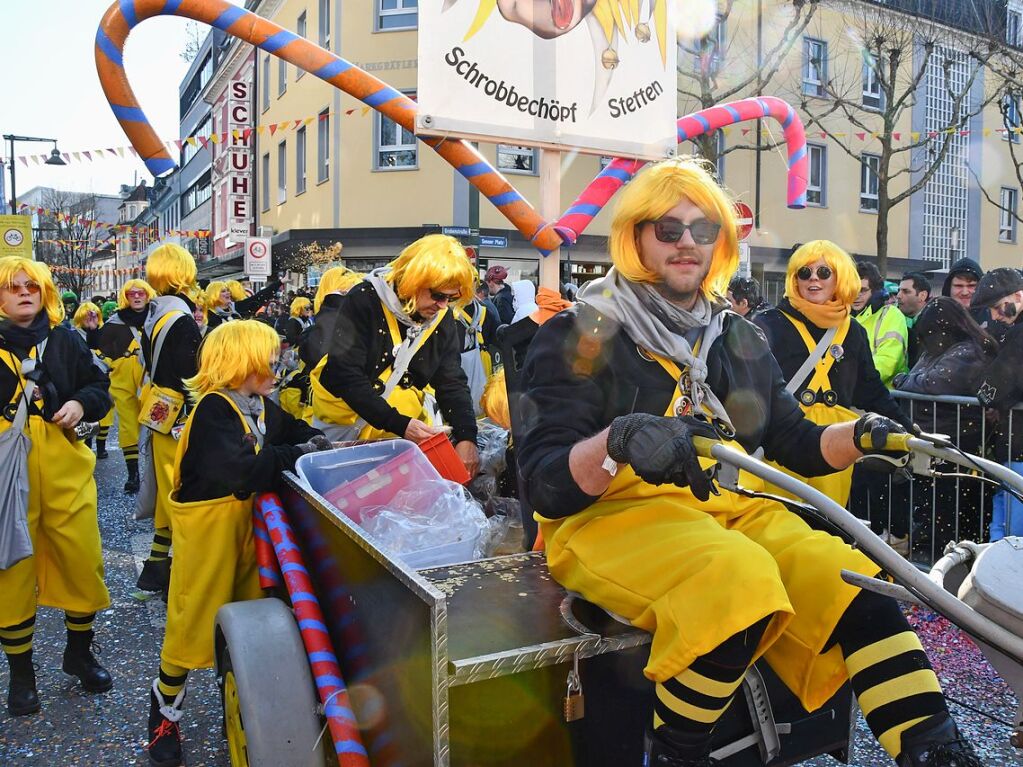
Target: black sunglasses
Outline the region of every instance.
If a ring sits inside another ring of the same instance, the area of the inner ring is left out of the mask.
[[[694,242],[701,245],[713,244],[717,240],[722,225],[706,219],[701,219],[688,224],[672,219],[661,219],[654,221],[643,221],[653,225],[656,239],[661,242],[671,244],[679,242],[684,234],[688,229]]]
[[[451,295],[443,292],[430,290],[431,299],[436,302],[454,302],[460,300],[460,294]]]
[[[815,272],[809,266],[805,266],[799,269],[796,273],[797,278],[801,281],[809,281],[815,273],[818,279],[822,281],[828,280],[833,274],[833,270],[826,265],[817,267]]]

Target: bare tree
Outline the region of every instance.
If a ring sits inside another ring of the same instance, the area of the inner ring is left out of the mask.
[[[93,281],[91,265],[98,238],[106,230],[95,221],[97,214],[97,198],[93,195],[50,189],[43,194],[42,206],[50,212],[41,216],[40,227],[47,235],[37,248],[38,258],[54,268],[54,278],[60,288],[73,291],[80,297],[91,288]]]
[[[762,4],[740,3],[738,9],[734,0],[722,0],[718,7],[717,24],[708,34],[697,40],[679,42],[678,77],[681,115],[738,99],[761,94],[776,76],[783,63],[815,15],[820,0],[761,0]],[[714,134],[705,134],[693,140],[699,154],[716,165],[720,155],[742,150],[774,149],[778,144],[761,145],[755,138],[754,143],[738,142],[722,148]]]
[[[1000,48],[993,33],[983,30],[984,20],[897,13],[890,7],[881,7],[869,2],[841,2],[827,3],[842,12],[849,27],[844,46],[829,61],[809,60],[804,72],[800,86],[802,112],[809,117],[807,126],[817,125],[834,139],[826,124],[829,117],[836,114],[850,127],[845,138],[832,143],[861,163],[863,142],[867,137],[876,142],[877,167],[864,169],[877,183],[877,215],[876,234],[877,264],[882,274],[887,273],[889,218],[891,210],[924,188],[946,160],[974,116],[980,113],[994,98],[991,94],[976,95],[975,83]],[[914,107],[928,97],[935,101],[926,105],[934,123],[923,131],[899,131]],[[940,95],[925,89],[929,77],[940,77]],[[821,75],[818,93],[813,93],[813,75]],[[919,9],[924,3],[903,2],[905,9]],[[864,139],[857,144],[852,141],[854,136]]]
[[[198,22],[194,21],[188,21],[185,27],[185,40],[183,48],[179,53],[180,58],[186,62],[191,63],[197,56],[202,46],[204,36]]]

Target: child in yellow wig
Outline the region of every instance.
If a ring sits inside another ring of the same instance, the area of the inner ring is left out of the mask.
[[[181,764],[179,724],[187,671],[214,665],[214,623],[217,610],[226,603],[261,597],[252,534],[253,494],[274,488],[282,471],[293,469],[297,457],[307,452],[331,447],[322,434],[284,412],[268,398],[276,382],[272,369],[280,349],[277,333],[263,323],[251,320],[226,323],[212,330],[203,343],[198,372],[185,383],[196,402],[182,433],[173,467],[173,482],[170,503],[173,518],[176,562],[172,574],[159,677],[151,687],[148,726],[150,762],[161,765]]]
[[[142,327],[148,314],[149,302],[156,297],[156,291],[143,279],[130,279],[118,291],[116,309],[100,329],[99,350],[111,365],[110,377],[112,394],[118,421],[118,439],[125,461],[128,476],[123,491],[129,494],[137,493],[140,486],[138,463],[139,413],[140,409],[139,394],[143,381],[144,369],[141,352]]]
[[[62,609],[68,638],[62,665],[64,672],[78,677],[86,691],[103,692],[112,688],[112,678],[91,653],[95,612],[109,606],[97,517],[97,492],[93,472],[96,457],[72,432],[82,420],[98,422],[111,407],[107,377],[93,361],[93,356],[74,330],[61,324],[65,310],[46,264],[24,258],[0,258],[0,401],[9,417],[0,418],[0,433],[10,440],[16,419],[30,445],[18,445],[2,458],[6,469],[16,467],[15,450],[28,449],[22,481],[27,487],[27,526],[33,549],[27,556],[0,569],[0,643],[11,669],[7,705],[11,716],[29,715],[40,708],[31,656],[37,604]],[[14,503],[6,511],[18,513]]]
[[[163,244],[151,253],[146,264],[146,280],[158,295],[152,299],[143,324],[141,341],[146,377],[140,393],[140,422],[146,430],[142,443],[148,460],[143,463],[156,494],[140,493],[135,515],[140,519],[153,515],[155,531],[151,551],[136,585],[143,592],[166,592],[169,582],[171,560],[169,555],[172,533],[172,520],[167,507],[176,446],[175,428],[182,425],[187,415],[184,381],[197,372],[197,352],[202,338],[192,316],[194,305],[191,297],[196,291],[196,265],[190,253],[176,244]]]
[[[460,362],[459,338],[450,308],[463,306],[472,299],[477,273],[458,241],[446,235],[428,235],[407,246],[391,264],[370,273],[367,280],[354,287],[342,302],[328,352],[312,373],[314,424],[334,440],[387,438],[397,436],[419,443],[438,432],[425,408],[426,387],[432,387],[446,423],[450,424],[456,449],[472,476],[478,467],[474,407]]]
[[[882,382],[873,362],[867,334],[851,317],[851,306],[860,289],[860,279],[851,257],[834,242],[819,240],[805,243],[793,253],[788,264],[784,296],[777,307],[757,315],[754,322],[762,328],[787,383],[787,389],[795,396],[808,419],[822,426],[856,420],[858,416],[850,408],[879,413],[911,428],[912,424]],[[849,467],[842,471],[811,478],[799,477],[843,506],[848,502],[853,468]],[[817,360],[812,368],[800,376],[799,372],[812,355]],[[820,354],[814,352],[825,336],[829,338]]]
[[[101,329],[104,325],[101,308],[93,302],[84,302],[77,309],[72,320],[73,325],[86,345],[95,355],[94,360],[103,372],[109,375],[112,367],[99,349],[99,341]],[[114,421],[114,410],[110,409],[98,424],[98,431],[96,435],[96,457],[101,460],[108,458],[108,453],[105,447],[110,428]],[[92,435],[83,441],[91,449]]]

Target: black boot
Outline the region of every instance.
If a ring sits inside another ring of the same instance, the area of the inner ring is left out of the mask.
[[[969,743],[963,739],[956,726],[948,714],[942,714],[927,719],[906,730],[901,737],[902,752],[899,756],[898,763],[899,767],[983,767],[979,758]]]
[[[648,728],[644,736],[644,756],[643,767],[712,767],[720,763],[705,754],[693,757],[682,756],[678,747],[672,744],[666,726],[661,726],[655,731]]]
[[[93,631],[74,631],[68,630],[68,639],[63,658],[62,670],[68,674],[78,677],[82,686],[86,691],[97,693],[105,692],[111,689],[113,685],[112,677],[98,662],[92,652]]]
[[[6,656],[10,669],[10,683],[7,701],[8,711],[11,716],[21,716],[31,714],[40,710],[40,705],[36,687],[36,682],[32,659],[32,651]]]
[[[169,705],[158,690],[157,681],[154,680],[150,693],[150,707],[148,719],[148,732],[149,742],[147,746],[150,764],[156,767],[175,767],[182,764],[181,736],[178,723],[182,715],[181,706],[185,696],[184,688]]]
[[[109,456],[105,446],[107,440],[97,438],[96,443],[97,447],[96,451],[96,455],[97,459],[105,459]]]
[[[160,592],[166,594],[169,587],[170,571],[172,563],[171,557],[163,559],[147,559],[140,574],[136,585],[139,590],[150,592]]]
[[[125,494],[134,494],[139,492],[140,486],[140,479],[138,465],[137,461],[130,460],[126,461],[128,477],[124,487]]]

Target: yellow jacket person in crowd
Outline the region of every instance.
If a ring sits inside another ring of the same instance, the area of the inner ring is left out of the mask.
[[[212,667],[214,658],[214,623],[217,610],[226,603],[261,597],[252,531],[253,494],[272,489],[282,471],[294,469],[295,460],[305,452],[331,447],[322,434],[282,410],[269,399],[275,383],[273,368],[281,347],[276,332],[255,319],[227,322],[212,330],[204,342],[197,374],[185,382],[195,403],[181,436],[173,467],[173,489],[168,498],[174,525],[175,565],[172,572],[159,676],[151,688],[148,726],[150,763],[164,767],[181,764],[181,741],[178,727],[187,674],[192,669]]]
[[[411,244],[388,266],[371,272],[366,280],[352,289],[341,304],[327,355],[312,372],[314,423],[334,441],[350,439],[379,439],[397,436],[419,443],[438,433],[426,398],[431,387],[444,419],[451,427],[456,449],[471,475],[475,475],[479,461],[476,443],[477,430],[474,409],[461,363],[456,323],[450,311],[471,301],[477,274],[458,241],[446,235],[428,235]]]
[[[646,675],[656,683],[655,713],[645,737],[646,764],[707,765],[713,727],[730,704],[749,665],[762,656],[809,711],[821,707],[848,678],[869,726],[887,752],[905,766],[956,764],[980,766],[970,747],[960,738],[920,643],[895,601],[845,584],[842,569],[874,577],[880,568],[841,539],[813,529],[779,502],[714,489],[694,448],[694,437],[725,439],[748,453],[763,447],[767,455],[803,477],[841,471],[866,452],[874,452],[899,425],[877,414],[825,427],[805,419],[761,333],[751,323],[727,310],[724,292],[738,262],[734,205],[700,162],[689,158],[662,162],[642,170],[620,194],[608,237],[613,269],[581,290],[576,305],[544,323],[531,344],[524,363],[524,425],[518,467],[543,532],[550,572],[562,585],[653,634]],[[759,491],[764,484],[744,473],[742,485]]]
[[[94,353],[94,361],[108,376],[111,368],[109,360],[105,359],[103,354],[99,348],[99,340],[102,328],[104,324],[101,308],[95,303],[88,301],[81,304],[76,311],[72,319],[72,324],[89,349]],[[96,456],[98,460],[106,459],[108,455],[106,444],[110,428],[114,421],[114,410],[110,409],[107,413],[98,423],[98,431],[96,435]],[[92,435],[83,440],[87,447],[92,447]]]
[[[37,604],[64,610],[67,639],[62,668],[67,673],[78,677],[87,692],[105,692],[113,686],[112,678],[91,653],[94,614],[111,603],[106,589],[97,514],[97,492],[93,472],[96,457],[76,436],[74,429],[82,420],[98,422],[111,407],[107,375],[93,362],[93,355],[75,331],[61,324],[65,312],[47,266],[21,257],[0,258],[0,399],[4,404],[0,433],[12,427],[20,408],[28,416],[24,430],[32,442],[27,458],[28,507],[26,516],[34,553],[0,572],[0,642],[11,669],[7,706],[12,717],[40,710],[31,655]],[[34,389],[28,399],[26,387]],[[13,455],[2,460],[14,462]]]
[[[195,262],[191,254],[176,244],[163,244],[151,253],[146,264],[146,280],[157,294],[150,302],[142,330],[141,346],[145,370],[145,381],[141,389],[139,422],[146,429],[148,470],[156,491],[152,509],[139,508],[139,517],[152,512],[155,530],[152,547],[137,583],[139,589],[146,592],[167,592],[171,562],[169,555],[173,524],[168,505],[176,443],[175,433],[184,422],[187,415],[185,381],[197,372],[197,354],[202,338],[193,317],[194,304],[191,297],[197,291]]]

